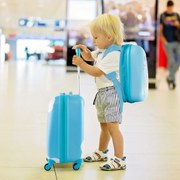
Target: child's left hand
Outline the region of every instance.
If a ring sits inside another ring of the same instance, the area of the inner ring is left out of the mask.
[[[78,66],[80,66],[83,62],[84,64],[84,61],[81,57],[74,55],[72,60],[72,64]]]

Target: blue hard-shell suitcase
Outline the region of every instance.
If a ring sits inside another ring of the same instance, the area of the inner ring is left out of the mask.
[[[54,102],[52,102],[50,106],[48,118],[47,139],[47,160],[48,162],[44,167],[45,170],[50,170],[54,163],[66,163],[70,162],[74,163],[73,168],[74,170],[78,170],[82,163],[81,153],[82,154],[81,146],[83,139],[83,109],[84,105],[82,97],[79,95],[73,95],[72,93],[68,94],[63,93],[58,96],[55,97]]]
[[[82,156],[81,158],[82,152],[81,147],[83,139],[83,130],[84,108],[84,103],[83,99],[80,95],[80,68],[78,66],[78,80],[79,84],[78,91],[79,89],[79,94],[75,95],[71,93],[68,94],[62,93],[58,96],[57,95],[50,105],[48,118],[47,135],[47,159],[48,163],[44,165],[44,169],[48,171],[56,163],[64,163],[73,162],[73,170],[78,170],[82,163]],[[76,54],[80,57],[80,49],[76,49]]]

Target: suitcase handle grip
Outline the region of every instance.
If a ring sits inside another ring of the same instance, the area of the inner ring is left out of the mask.
[[[81,67],[77,66],[77,91],[80,96],[80,68]],[[78,49],[75,49],[76,55],[80,57],[81,52],[80,54],[80,48],[76,48]]]

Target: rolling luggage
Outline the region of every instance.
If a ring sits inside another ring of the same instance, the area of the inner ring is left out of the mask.
[[[47,171],[51,169],[52,166],[56,163],[64,163],[73,162],[73,170],[78,170],[83,162],[81,157],[82,153],[81,146],[83,139],[83,121],[84,115],[83,111],[84,107],[84,102],[82,97],[78,93],[77,95],[61,93],[61,94],[55,97],[49,108],[48,120],[47,131],[47,164],[44,165],[44,169]],[[78,68],[78,77],[80,73],[80,71]]]

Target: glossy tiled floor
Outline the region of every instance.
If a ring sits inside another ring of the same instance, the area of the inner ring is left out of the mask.
[[[124,110],[122,129],[125,140],[125,154],[127,157],[127,170],[123,171],[109,172],[104,172],[99,170],[99,163],[90,164],[84,162],[79,171],[74,171],[71,164],[60,165],[55,166],[51,171],[47,172],[42,168],[46,162],[46,132],[48,104],[52,97],[62,92],[76,92],[77,87],[76,82],[77,78],[75,73],[66,73],[65,66],[52,64],[48,65],[41,61],[35,62],[13,61],[15,62],[6,62],[0,65],[0,180],[90,180],[88,179],[97,180],[101,179],[106,180],[180,180],[180,113],[179,109],[180,103],[180,81],[179,79],[176,91],[169,91],[165,81],[165,76],[166,72],[162,70],[158,71],[158,90],[150,90],[148,99],[144,103],[126,104]],[[95,109],[92,105],[92,101],[96,91],[93,78],[82,72],[81,79],[81,93],[85,100],[84,142],[82,148],[84,154],[92,151],[97,148],[99,132],[99,127],[97,122]],[[110,155],[113,154],[112,144],[110,144]]]

